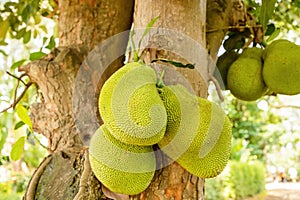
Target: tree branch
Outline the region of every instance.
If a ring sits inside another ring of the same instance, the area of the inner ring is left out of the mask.
[[[91,168],[89,162],[89,160],[88,151],[84,150],[84,162],[83,167],[84,167],[83,171],[81,175],[79,186],[79,190],[75,197],[74,196],[74,200],[79,200],[84,198],[84,196],[88,180],[91,173]]]
[[[34,200],[35,198],[35,194],[38,183],[44,171],[52,159],[52,157],[50,154],[49,156],[45,158],[37,169],[34,173],[30,181],[26,190],[26,192],[24,196],[24,200]]]
[[[222,102],[224,101],[224,96],[223,96],[221,88],[218,81],[216,79],[211,73],[208,73],[209,79],[210,82],[211,80],[214,84],[216,88],[217,92],[217,93],[219,97]]]
[[[251,28],[260,28],[263,26],[259,25],[251,25],[253,26],[247,25],[243,26],[239,25],[235,26],[229,26],[221,28],[211,29],[206,31],[206,33],[216,32],[218,31],[232,29],[236,29]]]
[[[300,106],[294,105],[278,105],[270,104],[270,108],[271,107],[278,109],[285,108],[289,108],[300,109]]]
[[[30,81],[24,85],[26,86],[22,93],[21,93],[19,97],[17,97],[17,88],[19,84],[20,81],[18,81],[17,85],[15,90],[14,99],[13,103],[8,107],[4,109],[1,111],[0,112],[1,113],[5,112],[11,108],[13,108],[14,109],[17,104],[18,104],[25,94],[26,92],[33,83],[33,82]]]

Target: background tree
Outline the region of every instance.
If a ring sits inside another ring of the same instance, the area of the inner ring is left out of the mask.
[[[180,32],[192,38],[206,48],[213,59],[217,59],[217,54],[223,39],[230,27],[248,26],[247,9],[240,0],[212,1],[193,0],[189,1],[170,0],[162,1],[99,1],[88,0],[84,1],[66,0],[62,1],[50,1],[52,7],[47,9],[42,7],[42,1],[21,1],[17,3],[6,3],[3,9],[10,15],[1,17],[0,41],[5,44],[5,35],[9,32],[12,37],[22,38],[24,43],[28,42],[35,34],[35,30],[22,27],[31,23],[39,24],[39,16],[58,17],[58,29],[59,47],[55,49],[45,57],[45,53],[37,52],[29,56],[33,62],[23,66],[24,61],[17,64],[20,70],[27,78],[27,85],[34,84],[38,86],[41,96],[40,101],[30,105],[30,114],[33,130],[42,134],[48,139],[48,148],[49,155],[43,161],[32,176],[27,188],[25,199],[100,199],[104,197],[100,189],[101,185],[93,175],[90,168],[87,156],[88,152],[83,143],[95,132],[94,128],[102,123],[97,112],[96,99],[99,89],[105,80],[117,69],[122,66],[124,55],[116,60],[101,74],[97,73],[102,68],[101,64],[93,75],[95,82],[85,83],[87,93],[95,93],[95,99],[81,101],[86,93],[77,93],[78,99],[73,100],[76,76],[81,65],[88,71],[93,69],[84,60],[87,56],[99,43],[116,34],[130,29],[133,22],[135,28],[144,27],[155,17],[160,16],[155,26],[159,28],[166,28]],[[204,180],[191,175],[177,164],[173,163],[165,168],[158,170],[152,183],[146,191],[131,198],[136,199],[203,199],[204,187]],[[188,79],[199,96],[206,97],[208,83],[211,79],[212,68],[204,68],[200,76],[187,69],[180,70]],[[129,36],[125,40],[118,41],[111,52],[120,51],[125,52]],[[79,113],[86,116],[91,115],[95,116],[93,122],[77,121],[75,116]],[[180,57],[154,49],[154,54],[176,60],[180,60]],[[53,39],[48,42],[49,48],[53,46]],[[101,52],[104,56],[110,54],[107,52]],[[84,128],[78,130],[77,124]],[[168,50],[169,46],[160,46]],[[81,140],[80,135],[85,137]]]

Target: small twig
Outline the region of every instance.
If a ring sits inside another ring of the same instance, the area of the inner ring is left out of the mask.
[[[34,200],[35,198],[36,189],[38,185],[38,183],[44,171],[52,159],[52,156],[50,155],[45,158],[37,169],[34,173],[31,179],[30,180],[24,196],[24,200]]]
[[[15,93],[14,100],[12,104],[8,107],[4,109],[0,112],[1,113],[5,112],[11,108],[12,108],[14,109],[17,104],[18,104],[25,94],[26,92],[33,83],[34,82],[28,82],[26,85],[25,89],[23,91],[18,98],[17,96],[16,98],[16,91]],[[16,89],[17,91],[17,88]]]
[[[238,26],[230,26],[221,28],[211,29],[206,31],[206,33],[216,32],[218,31],[230,29],[245,28],[258,28],[263,26],[259,25],[255,25],[251,26],[247,25],[243,26],[236,25]]]
[[[34,138],[39,144],[39,145],[45,149],[49,149],[47,147],[43,145],[34,133],[33,131],[32,134]]]
[[[22,79],[22,77],[26,76],[26,74],[23,74],[19,77],[18,77],[7,71],[6,72],[7,74],[18,80],[18,82],[22,82],[25,86],[26,84]]]
[[[300,106],[294,105],[276,105],[270,104],[270,108],[271,107],[278,109],[285,108],[289,108],[300,109]]]
[[[209,73],[208,72],[209,80],[213,82],[216,88],[217,92],[217,93],[219,97],[222,102],[224,101],[224,97],[222,93],[221,87],[220,87],[219,83],[214,76]]]

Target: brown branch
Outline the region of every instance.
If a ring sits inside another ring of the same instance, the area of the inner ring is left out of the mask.
[[[52,159],[52,156],[50,155],[45,158],[37,169],[34,173],[28,185],[26,192],[24,196],[24,200],[34,200],[35,198],[36,189],[41,176],[48,165]]]
[[[278,105],[270,104],[270,107],[277,108],[275,109],[287,108],[291,108],[300,109],[300,106],[294,105]]]
[[[41,143],[41,142],[34,133],[33,131],[32,134],[32,135],[37,142],[38,142],[41,147],[47,150],[49,149],[44,145]]]
[[[18,77],[7,71],[6,72],[7,74],[18,80],[18,82],[22,82],[25,86],[26,84],[21,78],[27,75],[25,74],[23,74],[19,77]]]
[[[231,26],[220,28],[207,30],[206,33],[208,33],[220,31],[230,29],[246,28],[259,28],[263,26],[259,25],[255,25],[251,26],[248,25],[242,26],[236,25],[238,26]]]
[[[13,108],[14,109],[17,104],[18,104],[25,94],[26,92],[33,83],[34,82],[29,81],[31,82],[29,82],[26,84],[25,84],[26,86],[22,93],[21,93],[19,97],[16,97],[17,93],[16,90],[17,92],[17,87],[15,91],[14,99],[13,103],[8,107],[4,109],[1,111],[0,112],[1,113],[5,112],[11,108]]]
[[[214,84],[216,88],[217,92],[217,93],[219,97],[222,102],[224,101],[224,97],[222,93],[221,87],[220,87],[219,83],[214,76],[209,73],[208,72],[209,80],[210,82],[211,80]]]
[[[85,155],[84,160],[84,165],[83,163],[84,168],[81,176],[79,186],[79,190],[75,197],[74,196],[74,200],[79,200],[84,198],[84,193],[85,193],[88,180],[91,173],[91,168],[89,162],[88,151],[85,151],[84,154]]]

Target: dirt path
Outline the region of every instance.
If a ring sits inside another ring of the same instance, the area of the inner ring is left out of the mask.
[[[300,200],[300,183],[269,183],[267,185],[266,183],[267,196],[263,199],[266,200]]]

